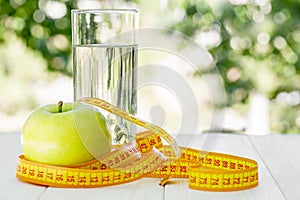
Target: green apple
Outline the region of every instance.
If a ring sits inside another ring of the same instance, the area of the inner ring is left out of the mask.
[[[111,137],[108,131],[105,119],[101,113],[91,105],[76,102],[63,104],[60,101],[59,104],[46,105],[37,109],[30,114],[23,127],[22,134],[22,147],[25,158],[32,161],[55,165],[71,165],[85,162],[101,156],[111,151]]]

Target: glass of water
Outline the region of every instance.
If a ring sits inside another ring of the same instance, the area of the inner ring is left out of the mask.
[[[136,114],[137,107],[136,92],[137,76],[137,53],[138,11],[134,9],[88,10],[77,10],[72,10],[72,34],[73,56],[73,71],[74,101],[87,97],[93,97],[100,98],[131,114]],[[135,137],[135,128],[133,124],[112,114],[104,112],[112,137],[114,144],[120,144],[132,141]]]

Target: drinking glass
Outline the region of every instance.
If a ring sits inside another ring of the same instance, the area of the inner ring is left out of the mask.
[[[136,89],[137,79],[136,75],[137,65],[137,43],[138,37],[137,33],[138,27],[138,11],[134,9],[113,9],[105,10],[101,9],[87,10],[82,10],[78,9],[71,12],[72,20],[72,35],[73,57],[73,74],[74,96],[74,101],[87,97],[94,97],[103,99],[123,110],[131,114],[135,115],[137,110]],[[135,128],[133,124],[112,114],[103,111],[106,118],[113,142],[115,144],[127,143],[135,138]]]

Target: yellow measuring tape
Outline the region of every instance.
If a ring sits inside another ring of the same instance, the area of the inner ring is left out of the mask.
[[[189,178],[189,187],[193,189],[209,191],[231,191],[242,190],[252,188],[258,186],[258,167],[257,162],[251,159],[225,154],[212,152],[208,152],[190,148],[179,147],[174,139],[165,131],[159,127],[141,120],[100,99],[92,98],[87,98],[80,101],[97,106],[134,123],[148,130],[137,134],[135,143],[129,143],[116,149],[110,153],[104,156],[85,163],[69,166],[54,166],[30,161],[25,159],[23,155],[19,156],[16,176],[21,180],[40,185],[58,187],[80,188],[101,187],[126,183],[145,177],[160,178],[168,179],[169,178]],[[164,140],[169,145],[164,144]],[[164,181],[160,184],[164,185]]]

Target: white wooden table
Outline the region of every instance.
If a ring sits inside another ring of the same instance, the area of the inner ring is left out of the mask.
[[[300,199],[300,134],[288,135],[279,135],[275,134],[263,136],[253,136],[238,134],[201,134],[197,137],[190,135],[181,135],[175,137],[177,142],[183,145],[200,149],[232,154],[252,158],[259,162],[259,179],[260,183],[258,187],[244,191],[230,192],[206,192],[189,189],[187,180],[183,179],[173,179],[172,182],[164,187],[159,186],[160,179],[155,179],[145,178],[138,181],[117,186],[112,186],[104,188],[84,189],[69,189],[55,188],[39,186],[21,182],[16,178],[15,174],[17,162],[17,155],[22,154],[21,143],[21,133],[0,133],[0,200],[9,200],[28,199],[32,200],[39,199],[43,200],[78,199],[86,200],[101,199],[112,200],[141,199],[145,200],[168,199],[174,200],[205,199],[213,200],[228,199],[232,200],[239,199],[270,199],[274,200],[281,199]]]

